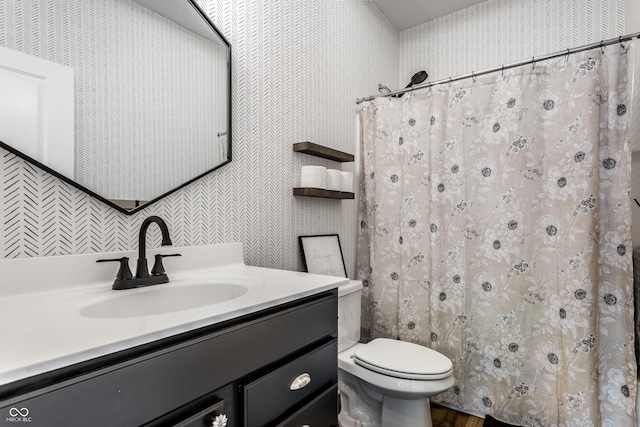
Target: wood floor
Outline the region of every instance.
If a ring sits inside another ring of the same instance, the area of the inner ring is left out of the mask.
[[[432,423],[434,427],[482,427],[484,420],[481,418],[458,412],[448,408],[443,407],[433,403],[431,403],[431,407]]]

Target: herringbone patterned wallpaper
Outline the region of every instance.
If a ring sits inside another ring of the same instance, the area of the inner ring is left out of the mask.
[[[423,69],[428,71],[430,81],[440,80],[490,68],[611,38],[625,34],[625,0],[488,0],[463,10],[406,30],[400,33],[400,85],[406,85],[413,73]]]
[[[583,44],[624,33],[624,0],[491,0],[441,19],[398,33],[369,0],[202,0],[207,11],[233,46],[233,162],[219,170],[133,216],[124,216],[3,151],[0,181],[0,257],[10,258],[135,249],[137,228],[144,217],[155,213],[169,222],[175,246],[244,241],[247,264],[288,269],[302,269],[296,238],[302,234],[340,233],[347,268],[353,271],[356,219],[354,202],[294,197],[290,188],[299,184],[300,166],[311,163],[353,171],[353,164],[338,164],[291,151],[292,142],[309,140],[350,152],[355,152],[355,99],[377,92],[377,83],[404,87],[413,72],[426,68],[431,80],[453,76]],[[0,32],[7,31],[0,21]],[[43,40],[32,41],[42,46]]]
[[[133,216],[122,215],[5,151],[0,151],[0,257],[11,258],[136,249],[137,228],[146,215],[159,215],[169,223],[174,245],[195,245],[239,241],[245,243],[245,256],[247,264],[293,270],[302,268],[297,241],[297,235],[339,233],[347,265],[352,271],[355,257],[355,203],[351,201],[293,197],[291,188],[299,185],[300,167],[306,163],[353,171],[353,164],[341,164],[292,152],[292,143],[309,140],[349,152],[355,149],[355,99],[376,90],[378,82],[397,82],[398,32],[371,2],[364,0],[336,1],[268,0],[201,0],[201,4],[230,42],[233,50],[233,162],[219,170]],[[25,14],[30,8],[9,5],[21,5],[20,1],[0,2],[0,14],[18,16],[21,22],[31,22]],[[49,48],[53,35],[45,33],[31,41],[34,53]],[[12,32],[0,21],[0,33],[11,40]],[[60,19],[56,9],[50,11],[49,19]],[[150,239],[150,244],[160,244],[158,235]]]

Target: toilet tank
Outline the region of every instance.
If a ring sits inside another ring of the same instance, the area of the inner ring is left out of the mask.
[[[363,286],[361,281],[352,280],[347,283],[338,287],[338,353],[350,347],[359,342],[360,336],[361,308],[361,291]]]

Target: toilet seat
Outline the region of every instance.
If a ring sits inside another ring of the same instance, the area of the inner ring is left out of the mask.
[[[442,379],[451,376],[453,369],[452,361],[440,353],[431,349],[417,344],[384,338],[378,338],[358,348],[353,355],[355,363],[365,368],[375,372],[397,378],[428,381]]]

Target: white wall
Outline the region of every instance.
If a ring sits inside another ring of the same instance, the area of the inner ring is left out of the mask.
[[[400,32],[400,85],[406,85],[413,73],[422,69],[428,71],[430,81],[444,79],[494,67],[607,39],[626,34],[625,21],[625,3],[639,3],[635,0],[489,0],[463,10]]]
[[[629,34],[630,33],[640,32],[640,3],[636,0],[625,0],[625,16],[626,20],[625,25],[625,32]]]
[[[348,269],[353,272],[355,256],[355,202],[294,197],[291,188],[299,185],[300,165],[319,164],[341,168],[340,164],[292,152],[292,143],[308,140],[349,152],[355,148],[355,98],[377,91],[377,83],[398,81],[398,32],[372,3],[366,0],[284,0],[279,2],[259,0],[205,0],[204,4],[212,19],[230,41],[233,55],[233,162],[219,170],[133,216],[121,214],[4,151],[0,151],[0,257],[11,258],[134,249],[137,244],[137,228],[144,217],[154,214],[163,217],[169,225],[175,246],[239,241],[244,243],[247,264],[288,269],[302,269],[296,236],[306,234],[340,233]],[[354,166],[347,164],[342,169],[348,170]]]

